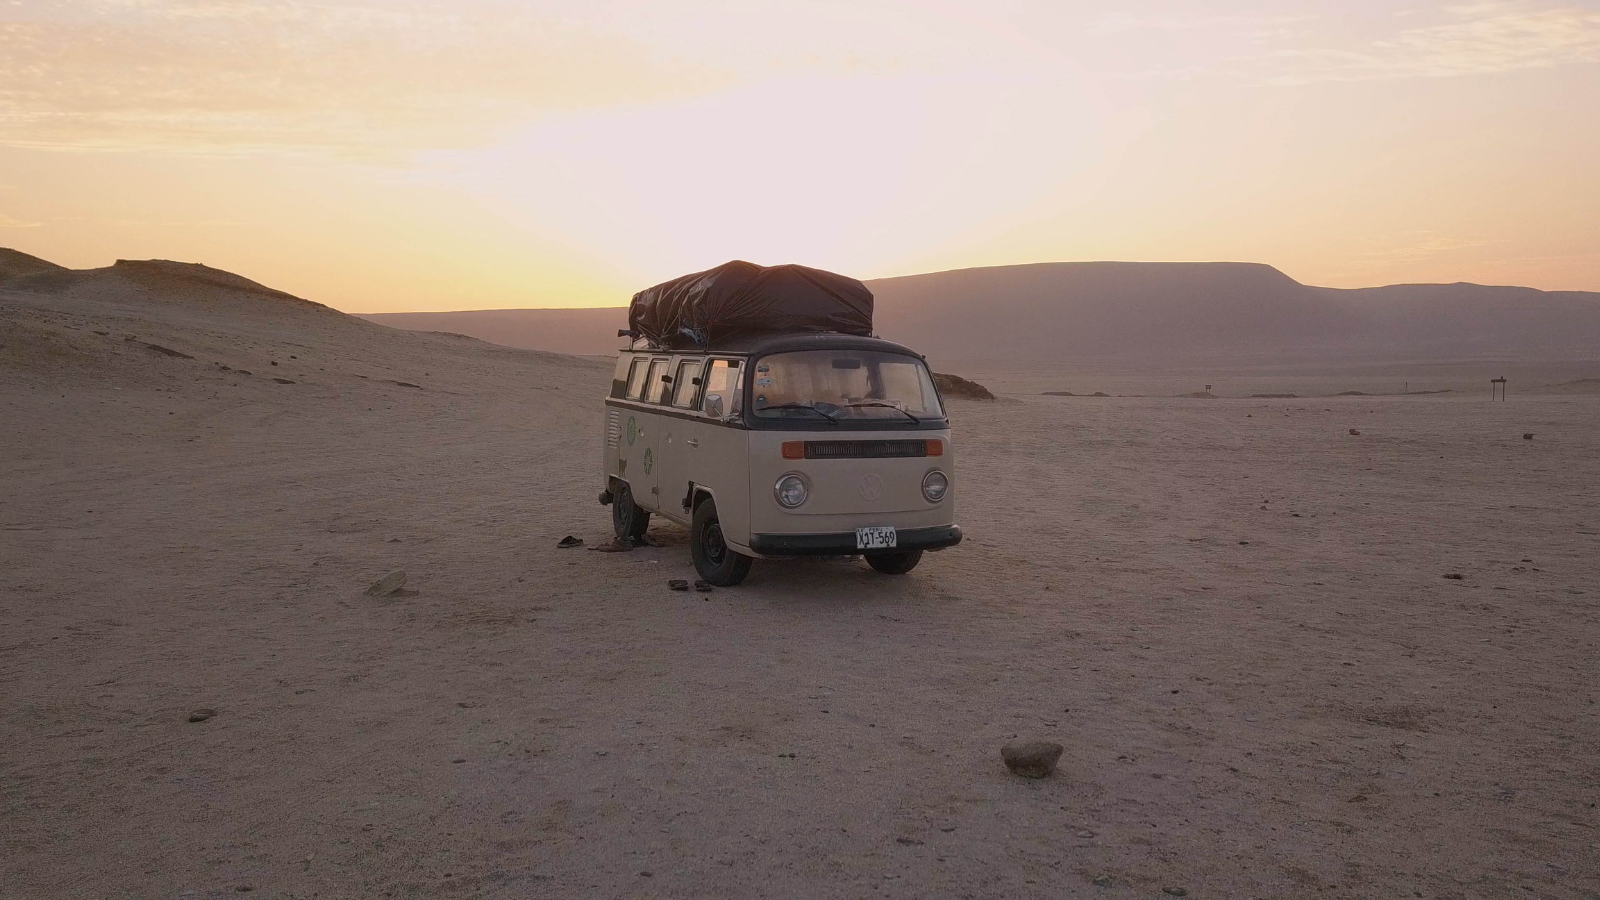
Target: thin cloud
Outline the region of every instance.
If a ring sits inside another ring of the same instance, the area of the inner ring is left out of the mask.
[[[32,228],[39,227],[44,223],[33,221],[28,221],[20,220],[0,212],[0,228]]]
[[[1336,81],[1361,81],[1406,78],[1440,78],[1600,62],[1600,13],[1570,7],[1538,9],[1481,3],[1476,6],[1447,8],[1459,21],[1406,30],[1355,49],[1317,49],[1285,50],[1273,55],[1273,60],[1288,69],[1266,78],[1269,83],[1286,85]]]
[[[407,154],[421,148],[472,144],[499,127],[550,111],[658,100],[728,80],[710,67],[659,61],[635,44],[547,16],[479,4],[395,11],[348,4],[315,5],[287,0],[93,0],[71,16],[26,17],[0,6],[0,142],[16,146],[85,149],[143,147],[237,153],[259,147],[329,150],[364,156]]]
[[[1414,262],[1429,259],[1456,251],[1484,246],[1490,242],[1484,239],[1451,237],[1431,232],[1413,232],[1389,238],[1371,241],[1376,247],[1365,254],[1368,258],[1385,262]]]

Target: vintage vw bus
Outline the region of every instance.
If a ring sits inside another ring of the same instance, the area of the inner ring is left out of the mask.
[[[642,538],[653,514],[689,527],[693,562],[703,579],[720,587],[738,584],[748,573],[752,559],[802,555],[862,555],[876,571],[899,575],[916,567],[924,552],[957,545],[963,534],[954,521],[955,461],[949,421],[924,359],[903,346],[877,338],[824,332],[762,334],[715,342],[710,347],[671,350],[638,338],[620,353],[605,410],[602,504],[609,504],[618,540]]]

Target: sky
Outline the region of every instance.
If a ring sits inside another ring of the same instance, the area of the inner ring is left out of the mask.
[[[975,266],[1067,260],[1229,260],[1271,263],[1302,282],[1341,287],[1454,280],[1600,292],[1600,1],[1431,4],[1346,0],[1074,3],[1025,0],[687,0],[562,2],[493,0],[0,0],[0,244],[81,269],[128,257],[199,261],[350,312],[622,305],[637,289],[738,257],[762,264],[797,262],[870,278]]]

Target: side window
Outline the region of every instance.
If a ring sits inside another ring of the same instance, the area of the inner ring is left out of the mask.
[[[613,398],[622,398],[626,396],[627,387],[630,370],[631,359],[626,356],[619,356],[614,367],[614,373],[610,391],[608,397]]]
[[[703,362],[696,360],[686,360],[680,363],[677,375],[674,381],[673,405],[678,408],[689,409],[694,408],[700,386]]]
[[[635,358],[632,363],[627,386],[626,399],[639,400],[643,398],[646,373],[649,361],[643,358]]]
[[[712,415],[726,415],[740,412],[741,388],[740,376],[742,371],[737,360],[716,359],[711,362],[710,367],[703,379],[705,383],[705,390],[703,394],[702,411]]]
[[[657,359],[650,362],[646,384],[647,388],[645,398],[646,402],[653,403],[661,403],[667,383],[667,372],[669,361],[665,359]]]

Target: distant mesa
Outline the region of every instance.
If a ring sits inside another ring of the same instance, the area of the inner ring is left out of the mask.
[[[1600,344],[1600,294],[1465,284],[1420,284],[1358,289],[1336,289],[1304,285],[1270,266],[1248,263],[1155,263],[1083,262],[976,268],[869,281],[876,298],[875,326],[882,336],[909,345],[942,365],[961,360],[1113,360],[1155,363],[1257,360],[1261,361],[1459,359],[1479,357],[1591,358]]]
[[[975,268],[867,281],[875,296],[874,325],[877,335],[910,346],[943,369],[962,361],[1115,361],[1139,364],[1340,361],[1495,358],[1590,359],[1600,345],[1600,293],[1468,284],[1415,284],[1356,289],[1334,289],[1301,284],[1272,266],[1250,263],[1075,262]],[[512,347],[578,355],[613,356],[621,345],[616,331],[627,326],[625,306],[601,308],[501,309],[453,312],[368,314],[366,320],[407,330],[450,332]],[[119,292],[204,301],[218,291],[314,306],[309,302],[234,274],[196,264],[162,260],[124,261],[103,269],[71,270],[15,250],[0,250],[0,291],[69,292],[86,279]]]
[[[962,361],[1023,360],[1114,360],[1140,363],[1339,360],[1367,361],[1488,357],[1591,358],[1600,342],[1600,293],[1547,291],[1457,283],[1338,289],[1303,285],[1273,267],[1251,263],[1080,262],[975,268],[868,281],[875,296],[876,333],[922,352],[940,368]],[[455,332],[510,346],[582,355],[613,355],[620,345],[615,330],[626,327],[625,306],[593,309],[534,309],[368,315],[371,321],[406,329]]]
[[[1256,393],[1249,396],[1254,399],[1298,399],[1297,395],[1293,393]]]
[[[953,374],[933,373],[933,380],[941,395],[947,398],[953,397],[961,399],[982,400],[996,400],[995,396],[989,389],[978,383]]]
[[[1197,391],[1178,395],[1182,398],[1197,399],[1218,399],[1217,395],[1208,391]]]

